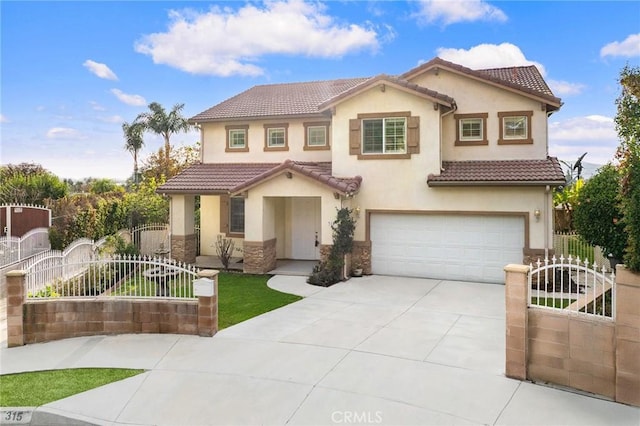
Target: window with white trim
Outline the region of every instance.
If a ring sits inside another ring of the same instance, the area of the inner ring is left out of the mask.
[[[229,232],[232,233],[243,234],[245,231],[245,198],[241,197],[231,197],[229,200]]]
[[[534,143],[531,134],[531,119],[534,111],[514,111],[512,112],[499,112],[498,116],[500,120],[500,134],[498,144],[529,144]]]
[[[285,128],[267,128],[267,145],[269,148],[284,147],[286,146],[286,132]]]
[[[229,148],[233,149],[236,148],[246,148],[246,129],[230,129],[228,137],[229,137]]]
[[[321,126],[307,126],[307,146],[326,146],[327,142],[327,127],[323,125]]]
[[[460,140],[465,141],[475,141],[484,139],[483,130],[483,120],[480,118],[468,118],[459,120]]]
[[[407,133],[406,128],[406,117],[387,117],[389,118],[362,119],[362,154],[391,154],[406,153],[406,137]]]

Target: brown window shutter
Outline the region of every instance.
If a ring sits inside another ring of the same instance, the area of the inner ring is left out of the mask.
[[[419,130],[420,118],[419,116],[412,116],[408,118],[408,133],[407,137],[408,153],[413,154],[417,154],[420,152],[420,148],[419,144],[420,140],[420,134]]]
[[[229,234],[229,196],[225,195],[220,195],[220,233]]]
[[[361,144],[360,123],[360,119],[350,119],[349,122],[350,133],[349,134],[349,155],[359,155],[361,152]]]

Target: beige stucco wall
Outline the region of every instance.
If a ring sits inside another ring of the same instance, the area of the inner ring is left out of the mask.
[[[512,159],[544,159],[547,155],[547,119],[546,112],[541,107],[540,102],[509,91],[444,70],[440,69],[437,76],[433,70],[417,76],[412,82],[455,98],[458,107],[457,114],[472,113],[488,113],[487,124],[487,131],[488,145],[480,146],[455,146],[456,132],[456,122],[452,113],[443,119],[443,160],[448,161]],[[533,140],[533,144],[521,145],[498,145],[500,121],[496,113],[506,111],[533,111],[531,133]]]
[[[195,196],[189,195],[172,195],[170,205],[170,217],[171,231],[173,235],[180,236],[192,235],[194,232],[194,222]]]
[[[225,125],[232,123],[202,123],[201,128],[203,144],[201,154],[203,163],[268,162],[279,163],[289,159],[294,159],[300,161],[331,161],[331,150],[304,150],[305,132],[303,122],[322,122],[330,121],[330,117],[324,118],[288,119],[264,121],[254,121],[238,122],[239,125],[249,125],[248,134],[249,152],[225,152],[226,144],[226,134]],[[288,123],[288,151],[264,151],[265,141],[265,132],[264,125],[271,123]],[[331,137],[328,142],[331,143]]]
[[[270,201],[270,197],[321,197],[321,244],[330,244],[332,238],[331,229],[328,223],[334,219],[336,214],[336,208],[340,208],[342,202],[334,198],[333,193],[329,188],[307,177],[294,173],[292,178],[288,179],[284,174],[275,177],[254,188],[250,189],[245,204],[245,209],[249,216],[263,219],[261,220],[248,220],[245,225],[245,239],[249,241],[262,241],[280,236],[285,241],[289,241],[284,229],[275,228],[274,223],[278,223],[280,218],[275,215],[284,213],[286,218],[290,220],[290,205],[287,209],[287,204]],[[279,247],[279,253],[286,253],[291,247]]]
[[[220,233],[220,196],[201,196],[200,201],[200,223],[201,234],[200,243],[200,251],[201,255],[216,255],[215,244],[217,237]],[[232,238],[235,242],[235,247],[238,249],[242,248],[242,238]],[[233,256],[240,256],[240,252],[236,252]]]

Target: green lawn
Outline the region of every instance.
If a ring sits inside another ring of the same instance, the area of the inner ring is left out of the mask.
[[[94,368],[85,368],[83,369],[74,369],[43,371],[4,375],[0,375],[0,407],[15,407],[38,406],[117,381],[140,374],[145,370]]]
[[[542,297],[538,299],[537,297],[532,297],[531,303],[534,305],[539,305],[548,307],[552,307],[564,309],[565,308],[575,301],[575,299],[571,299],[549,298],[544,298]]]
[[[219,329],[223,329],[261,314],[278,308],[302,299],[300,296],[283,293],[269,288],[266,283],[271,276],[265,275],[255,275],[225,272],[220,272],[218,279],[219,295],[218,299],[219,309]]]

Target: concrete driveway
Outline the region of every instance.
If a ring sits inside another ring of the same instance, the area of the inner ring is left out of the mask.
[[[324,424],[403,424],[426,425],[458,424],[543,425],[640,424],[640,409],[504,377],[504,287],[496,285],[375,276],[353,279],[326,289],[305,285],[303,277],[273,277],[270,286],[307,295],[305,299],[224,330],[212,338],[170,335],[127,335],[80,338],[2,350],[1,373],[68,367],[128,367],[149,369],[147,373],[40,407],[34,415],[34,424],[53,421],[52,413],[95,424],[186,425],[215,424],[315,425]]]

